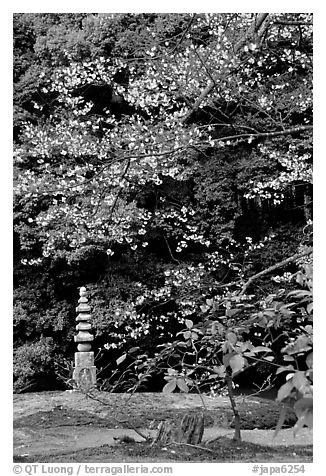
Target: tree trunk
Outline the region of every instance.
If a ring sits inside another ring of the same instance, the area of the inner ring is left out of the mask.
[[[203,413],[198,413],[194,414],[186,414],[183,418],[180,425],[170,420],[160,422],[158,433],[153,443],[163,445],[169,443],[186,443],[195,445],[201,443],[204,430],[204,417]]]
[[[240,441],[242,440],[241,435],[241,421],[234,397],[234,395],[232,383],[232,378],[230,375],[226,375],[226,380],[228,388],[228,394],[230,401],[234,417],[234,425],[235,429],[233,439],[235,441]]]

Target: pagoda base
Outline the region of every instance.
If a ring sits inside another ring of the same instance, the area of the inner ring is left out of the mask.
[[[94,352],[75,352],[75,366],[73,372],[73,377],[74,383],[76,388],[80,388],[82,390],[89,390],[90,388],[95,386],[97,381],[96,376],[96,368],[94,365]]]

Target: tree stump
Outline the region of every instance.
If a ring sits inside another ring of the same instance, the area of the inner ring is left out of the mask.
[[[198,413],[194,414],[186,414],[183,418],[180,425],[170,420],[166,421],[162,421],[159,425],[157,436],[154,440],[154,444],[158,444],[162,445],[170,443],[186,443],[195,445],[201,443],[204,430],[204,417],[203,413]]]

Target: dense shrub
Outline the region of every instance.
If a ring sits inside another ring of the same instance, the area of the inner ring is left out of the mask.
[[[14,376],[14,390],[17,392],[39,389],[43,381],[44,388],[49,388],[55,379],[54,380],[53,365],[53,360],[55,353],[55,347],[52,338],[48,337],[49,338],[40,338],[40,340],[30,343],[26,343],[14,350],[13,366]]]

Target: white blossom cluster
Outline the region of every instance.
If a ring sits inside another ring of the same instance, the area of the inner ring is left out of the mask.
[[[274,204],[279,204],[284,198],[284,190],[290,185],[299,182],[310,184],[313,178],[312,168],[311,153],[306,153],[300,154],[296,152],[296,147],[290,144],[286,153],[273,149],[271,149],[266,146],[260,146],[260,153],[279,163],[284,169],[273,179],[265,181],[258,181],[250,180],[250,191],[245,194],[246,198],[251,199],[258,197],[262,199],[271,199]]]

